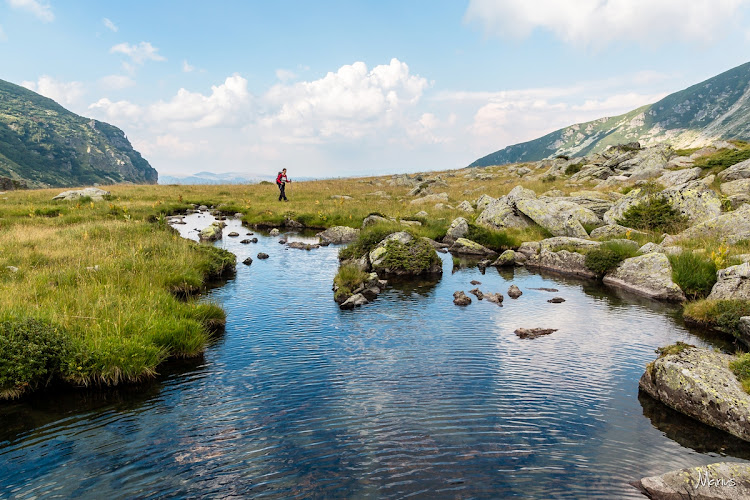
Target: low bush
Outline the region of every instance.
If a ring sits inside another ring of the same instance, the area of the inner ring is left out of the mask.
[[[710,292],[717,279],[716,274],[717,270],[715,261],[708,256],[695,253],[688,251],[684,251],[679,254],[668,256],[672,269],[672,280],[681,288],[688,298],[693,299],[705,298]]]
[[[54,377],[60,374],[63,361],[69,350],[68,340],[64,332],[51,324],[31,319],[21,321],[5,320],[0,322],[0,399],[18,397],[26,391],[47,383]]]
[[[602,244],[598,247],[590,250],[586,253],[585,266],[600,276],[602,276],[619,265],[625,259],[633,257],[637,255],[637,247],[622,242],[610,241]]]
[[[354,258],[359,258],[368,253],[378,245],[384,238],[393,233],[404,230],[405,228],[396,223],[379,223],[365,228],[361,230],[356,240],[351,243],[339,251],[339,260],[346,260]]]
[[[708,300],[706,299],[693,302],[686,305],[684,312],[685,319],[702,325],[716,329],[735,336],[739,336],[740,317],[750,316],[750,301],[740,300]]]
[[[491,230],[469,222],[469,229],[466,238],[482,245],[494,251],[502,251],[513,248],[519,248],[521,241],[505,232]]]
[[[386,244],[386,252],[383,262],[383,266],[393,271],[405,271],[411,274],[421,274],[427,271],[436,263],[440,262],[440,259],[432,246],[426,240],[416,238],[405,244],[395,240],[388,241]]]
[[[571,164],[566,167],[565,172],[566,175],[573,175],[581,171],[582,167],[583,167],[583,163],[579,163],[575,164]]]
[[[731,362],[729,366],[735,374],[742,385],[745,392],[750,393],[750,353],[745,353],[739,357],[736,361]]]
[[[740,144],[740,148],[735,150],[725,149],[721,149],[712,154],[695,159],[694,165],[706,169],[716,168],[718,170],[722,170],[735,164],[746,160],[750,158],[750,146],[746,144]]]
[[[651,231],[673,233],[679,232],[687,226],[687,218],[671,206],[668,200],[660,196],[653,196],[636,205],[631,206],[623,215],[621,219],[617,220],[618,224],[631,228]]]

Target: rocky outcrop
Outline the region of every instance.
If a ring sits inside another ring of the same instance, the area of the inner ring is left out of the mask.
[[[438,194],[429,194],[420,198],[415,199],[410,202],[413,205],[418,205],[430,203],[447,202],[449,198],[447,193],[443,192]]]
[[[646,234],[641,231],[633,229],[617,224],[608,224],[594,229],[590,234],[590,238],[601,239],[608,239],[624,237],[631,235],[639,234],[641,235]]]
[[[607,285],[625,289],[640,295],[659,300],[681,302],[686,300],[684,293],[672,280],[672,269],[667,256],[661,253],[651,253],[627,259],[616,268],[604,276],[603,282]]]
[[[705,221],[689,228],[678,235],[678,239],[691,238],[714,237],[725,241],[732,244],[744,239],[750,239],[750,204],[745,204],[736,210]]]
[[[453,301],[455,305],[462,306],[466,306],[471,304],[471,299],[462,291],[456,291],[453,295],[454,299]]]
[[[335,293],[334,298],[341,309],[347,310],[364,305],[375,300],[380,293],[385,289],[388,281],[379,279],[377,273],[370,273],[367,279],[352,291],[345,294],[339,293]],[[334,292],[340,292],[338,286],[334,283],[333,288]]]
[[[640,388],[657,400],[678,411],[711,426],[725,431],[745,441],[750,441],[750,395],[744,392],[741,384],[728,366],[736,357],[711,350],[688,347],[675,354],[667,354],[649,364],[639,383]]]
[[[724,170],[718,174],[718,178],[723,182],[727,182],[742,179],[746,179],[750,178],[750,159],[744,161],[731,166]]]
[[[329,228],[324,231],[317,234],[318,238],[323,242],[326,242],[330,244],[346,244],[356,240],[359,235],[360,230],[344,226],[335,226],[330,228]]]
[[[492,264],[492,266],[499,267],[514,266],[516,263],[516,252],[512,250],[505,250]]]
[[[654,500],[682,500],[686,499],[697,500],[736,500],[750,498],[750,464],[740,463],[722,462],[708,465],[683,469],[669,472],[658,476],[654,476],[641,479],[636,485],[640,489],[650,498]]]
[[[702,170],[699,166],[698,167],[690,168],[679,170],[668,171],[656,180],[657,183],[667,187],[676,187],[681,186],[700,177]]]
[[[74,201],[84,197],[89,197],[93,201],[102,201],[104,197],[110,195],[110,192],[95,187],[83,188],[85,189],[64,191],[53,197],[53,200],[59,200]]]
[[[369,254],[369,259],[372,270],[381,275],[413,276],[427,274],[442,274],[442,262],[432,246],[421,238],[414,238],[410,233],[401,231],[390,235],[382,240]]]
[[[729,299],[744,300],[750,300],[750,263],[745,263],[722,269],[717,272],[717,281],[714,285],[708,299],[715,300]]]
[[[467,213],[473,213],[476,211],[473,207],[468,201],[464,200],[456,207],[456,209]]]
[[[750,347],[750,316],[740,318],[739,324],[738,335],[739,340],[743,342],[747,347]]]
[[[497,256],[496,252],[483,246],[480,244],[465,238],[459,238],[450,246],[449,250],[451,253],[463,255],[486,256]]]
[[[458,217],[452,221],[448,229],[444,238],[443,237],[443,242],[447,244],[451,244],[460,238],[464,238],[469,232],[469,228],[468,221],[463,217]]]
[[[661,196],[665,197],[673,208],[688,218],[691,223],[698,223],[720,216],[722,211],[721,204],[721,199],[717,193],[711,189],[703,181],[697,180],[680,186],[667,189],[661,192]]]
[[[597,278],[596,274],[585,266],[585,255],[577,252],[565,250],[553,251],[542,249],[538,255],[535,255],[527,259],[525,266],[533,268],[538,268],[565,275],[593,279]]]
[[[199,240],[209,242],[216,241],[222,238],[222,230],[227,225],[223,222],[215,221],[208,226],[202,229],[199,233]]]
[[[531,225],[532,221],[515,210],[515,208],[508,203],[505,198],[494,200],[491,201],[476,219],[476,224],[495,230],[499,230],[507,228],[524,228]],[[478,207],[480,206],[478,201]]]
[[[720,189],[721,193],[727,196],[750,196],[750,178],[745,178],[731,181],[721,184]]]

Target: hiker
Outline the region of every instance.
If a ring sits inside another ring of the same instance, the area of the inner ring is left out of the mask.
[[[285,184],[292,181],[286,177],[286,168],[283,168],[281,172],[279,172],[276,181],[276,183],[280,191],[279,201],[285,200],[283,201],[288,201],[288,200],[285,194]]]

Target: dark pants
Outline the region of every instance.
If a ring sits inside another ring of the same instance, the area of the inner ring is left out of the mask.
[[[287,200],[285,193],[285,183],[277,183],[278,186],[280,190],[279,201],[283,200]]]

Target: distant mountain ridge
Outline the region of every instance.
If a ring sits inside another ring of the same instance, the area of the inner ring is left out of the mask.
[[[474,161],[469,167],[509,164],[528,161],[536,161],[561,155],[570,156],[582,156],[603,151],[607,146],[638,141],[645,146],[667,141],[677,148],[701,147],[717,140],[750,139],[750,61],[688,88],[672,94],[653,104],[644,106],[618,116],[604,118],[563,128],[534,140],[510,146]]]
[[[5,177],[31,187],[63,187],[126,182],[150,184],[157,183],[158,172],[134,149],[122,130],[107,123],[83,117],[69,111],[52,100],[20,86],[0,80],[0,177]]]

